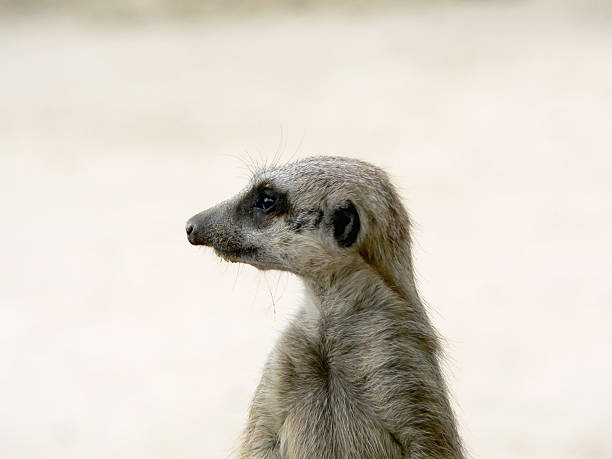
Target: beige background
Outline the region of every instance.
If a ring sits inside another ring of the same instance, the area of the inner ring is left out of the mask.
[[[266,355],[301,298],[300,284],[293,277],[220,262],[209,250],[187,245],[183,228],[186,218],[237,191],[248,180],[248,163],[326,153],[353,156],[374,162],[391,172],[416,222],[416,261],[421,289],[433,319],[447,341],[447,371],[466,445],[475,458],[603,458],[612,456],[612,283],[612,9],[607,2],[575,2],[388,4],[378,8],[310,8],[195,15],[98,15],[68,8],[40,13],[0,12],[0,456],[6,458],[216,458],[232,456]]]

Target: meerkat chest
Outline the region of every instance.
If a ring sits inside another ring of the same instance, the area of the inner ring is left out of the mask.
[[[319,322],[306,322],[291,326],[279,343],[272,364],[269,368],[273,391],[269,393],[269,401],[279,426],[278,434],[282,457],[318,457],[313,452],[327,451],[322,457],[372,457],[381,458],[402,457],[401,448],[376,417],[373,402],[365,384],[367,378],[362,360],[365,344],[351,335],[350,327],[343,327],[344,332],[339,334],[331,324],[323,325]],[[370,455],[364,456],[364,451],[369,451]]]

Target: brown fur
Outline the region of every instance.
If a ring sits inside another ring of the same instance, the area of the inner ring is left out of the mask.
[[[304,280],[308,293],[307,302],[282,336],[269,357],[260,383],[253,400],[240,454],[240,458],[463,458],[464,454],[439,364],[440,350],[439,339],[427,316],[415,286],[412,262],[409,218],[386,174],[377,167],[361,161],[332,157],[318,157],[259,171],[246,189],[234,198],[193,217],[188,223],[190,242],[213,246],[218,254],[229,260],[249,263],[261,269],[280,269],[295,273]],[[359,230],[355,239],[339,240],[333,229],[345,221],[335,219],[339,209],[347,208],[351,203],[358,215]],[[262,187],[279,193],[278,205],[267,214],[258,208],[257,194]]]

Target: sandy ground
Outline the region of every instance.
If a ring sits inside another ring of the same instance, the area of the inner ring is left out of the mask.
[[[266,355],[299,302],[301,287],[295,278],[222,263],[209,250],[188,246],[182,225],[189,216],[236,192],[248,180],[248,162],[326,153],[353,156],[372,161],[390,170],[416,222],[416,265],[433,320],[447,340],[447,370],[466,444],[475,458],[608,458],[612,456],[612,258],[612,14],[600,5],[509,2],[391,10],[352,15],[325,13],[162,22],[96,23],[65,19],[3,20],[0,29],[0,456],[4,458],[219,458],[232,456]]]

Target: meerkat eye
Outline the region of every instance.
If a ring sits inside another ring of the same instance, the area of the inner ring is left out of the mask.
[[[266,197],[268,196],[264,197],[261,203],[261,208],[264,210],[269,210],[275,203],[275,199],[270,197]]]
[[[255,205],[255,207],[262,209],[266,213],[272,210],[275,206],[277,202],[277,198],[276,194],[273,190],[265,188],[261,191],[258,199]]]

